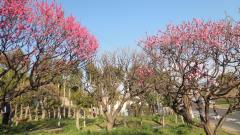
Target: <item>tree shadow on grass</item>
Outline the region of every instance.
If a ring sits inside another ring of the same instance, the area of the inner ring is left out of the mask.
[[[0,129],[0,133],[7,134],[28,134],[35,131],[48,130],[59,128],[61,128],[57,126],[57,124],[58,120],[54,119],[48,119],[50,120],[37,121],[33,121],[29,122],[21,123],[17,126],[9,127],[11,126],[2,126],[1,124]],[[63,127],[65,124],[66,123],[61,123],[61,127]]]

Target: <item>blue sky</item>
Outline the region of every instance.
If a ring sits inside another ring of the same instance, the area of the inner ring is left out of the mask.
[[[137,48],[137,41],[142,38],[149,34],[149,35],[154,34],[159,30],[163,30],[168,23],[177,24],[183,21],[191,20],[193,18],[198,18],[206,20],[217,20],[226,18],[226,13],[236,19],[236,20],[240,18],[240,14],[238,9],[240,8],[240,0],[59,0],[62,5],[66,14],[75,16],[78,21],[83,25],[88,28],[90,32],[94,34],[97,38],[100,44],[99,52],[111,51],[115,51],[121,48]]]

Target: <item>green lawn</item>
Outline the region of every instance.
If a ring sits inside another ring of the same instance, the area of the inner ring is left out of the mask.
[[[23,135],[27,134],[32,135],[47,135],[51,134],[52,135],[56,134],[61,135],[103,135],[107,134],[112,135],[158,135],[156,134],[163,135],[205,135],[202,129],[197,128],[190,126],[181,123],[180,119],[178,120],[179,124],[175,124],[175,120],[173,116],[166,117],[166,126],[162,127],[157,123],[158,117],[150,116],[145,116],[141,126],[141,119],[134,117],[129,117],[125,118],[126,123],[124,128],[124,122],[123,118],[119,118],[116,122],[116,126],[111,133],[107,133],[105,129],[105,123],[103,119],[104,118],[87,119],[86,123],[87,127],[80,130],[75,129],[75,119],[66,119],[62,120],[62,127],[59,129],[57,126],[57,120],[53,119],[46,120],[42,121],[37,121],[27,122],[23,123],[16,127],[0,128],[0,133],[7,134],[16,134]],[[222,130],[218,135],[231,135],[223,131]]]

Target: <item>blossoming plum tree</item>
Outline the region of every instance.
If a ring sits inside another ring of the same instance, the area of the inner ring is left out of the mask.
[[[239,49],[240,51],[239,42],[239,24],[232,24],[226,21],[222,21],[214,22],[210,21],[206,22],[195,18],[193,21],[184,23],[177,25],[168,25],[166,31],[150,36],[140,42],[144,47],[145,52],[150,56],[154,64],[159,66],[163,72],[167,73],[170,77],[168,82],[171,87],[166,87],[164,90],[165,95],[171,98],[171,106],[175,112],[183,116],[186,122],[204,128],[206,134],[217,134],[217,130],[221,125],[228,114],[240,107],[239,104],[239,92],[238,88],[240,81],[238,77],[240,72],[239,67]],[[210,127],[210,101],[215,101],[218,99],[224,99],[230,103],[229,108],[221,118],[214,128]],[[199,111],[200,122],[198,123],[194,122],[191,111],[193,106],[195,108]],[[227,74],[228,82],[227,84],[225,79],[224,79]]]
[[[7,90],[4,90],[8,84],[1,85],[1,90],[5,92],[2,94],[1,99],[4,103],[7,95],[11,99],[16,97],[30,90],[36,90],[41,86],[50,83],[57,76],[77,65],[80,66],[91,59],[91,58],[95,53],[98,47],[98,43],[94,36],[89,33],[87,29],[78,23],[73,16],[65,17],[62,7],[53,2],[37,0],[38,1],[26,0],[1,0],[0,3],[0,66],[0,80],[10,71],[15,71],[11,79],[15,81],[14,86]],[[20,82],[24,76],[28,76],[27,82],[25,87],[19,87]],[[19,51],[23,53],[14,53]]]

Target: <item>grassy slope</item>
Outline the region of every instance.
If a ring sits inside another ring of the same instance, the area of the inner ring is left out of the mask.
[[[157,135],[155,134],[164,135],[204,135],[203,130],[195,127],[189,126],[185,124],[181,124],[180,119],[178,124],[175,124],[175,120],[173,116],[168,116],[165,121],[166,121],[166,127],[160,127],[159,123],[154,122],[158,119],[158,117],[148,116],[143,117],[143,123],[141,126],[141,118],[130,117],[126,118],[127,127],[124,127],[123,118],[119,118],[116,123],[117,123],[116,127],[115,127],[110,135]],[[103,135],[107,134],[104,127],[105,125],[103,118],[97,118],[95,119],[87,119],[87,127],[82,129],[78,131],[75,127],[75,121],[70,119],[64,119],[62,122],[62,129],[57,131],[52,131],[58,128],[57,125],[57,120],[53,119],[42,121],[34,122],[34,121],[21,124],[19,126],[8,129],[4,128],[0,128],[0,133],[7,134],[17,134],[22,135],[26,134],[37,135],[47,135],[51,134],[52,135],[56,134],[61,135]],[[227,135],[229,134],[223,131],[220,131],[219,135]]]

